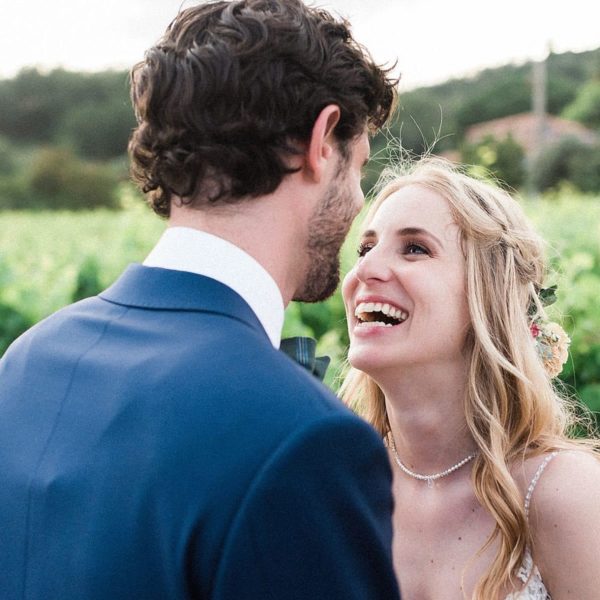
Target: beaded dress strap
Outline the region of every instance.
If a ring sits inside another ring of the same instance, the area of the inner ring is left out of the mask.
[[[547,456],[546,456],[543,462],[539,466],[528,488],[527,493],[525,499],[525,512],[527,519],[529,516],[531,498],[534,490],[544,470],[548,464],[559,452],[558,451],[554,451]]]

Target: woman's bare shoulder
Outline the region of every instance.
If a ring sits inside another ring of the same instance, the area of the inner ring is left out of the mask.
[[[597,568],[597,557],[600,551],[600,460],[590,452],[574,450],[565,450],[557,453],[546,465],[531,493],[529,520],[533,541],[533,558],[550,590],[553,597],[562,597],[574,592],[576,598],[592,598],[600,583],[600,575]],[[546,458],[542,458],[535,472]]]
[[[550,508],[556,506],[561,491],[567,491],[566,500],[570,502],[576,497],[573,493],[587,489],[597,489],[600,484],[600,453],[594,453],[585,449],[578,449],[574,448],[554,451],[533,455],[518,463],[513,465],[512,472],[516,482],[524,497],[530,496],[532,510],[538,510],[549,502]]]
[[[531,498],[531,517],[543,518],[545,514],[550,517],[578,507],[583,507],[588,504],[597,504],[597,499],[600,492],[600,456],[584,450],[563,450],[557,452],[544,468],[532,491]],[[544,462],[545,457],[538,461],[537,471]]]

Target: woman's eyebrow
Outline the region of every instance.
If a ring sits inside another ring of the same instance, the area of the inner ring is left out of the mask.
[[[439,239],[434,234],[427,230],[423,228],[417,227],[406,227],[397,231],[397,235],[402,236],[416,236],[423,235],[432,238],[435,242],[441,246],[444,246]]]
[[[441,242],[434,234],[427,230],[423,228],[417,227],[406,227],[398,230],[396,234],[401,237],[406,236],[416,236],[423,235],[432,238],[435,242],[441,246],[444,246]],[[361,238],[370,238],[377,237],[377,234],[375,230],[370,229],[363,232]]]

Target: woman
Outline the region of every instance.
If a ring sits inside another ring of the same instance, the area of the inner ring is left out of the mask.
[[[377,196],[367,216],[357,263],[344,281],[343,292],[350,333],[349,363],[353,366],[341,389],[345,400],[360,411],[383,436],[389,448],[394,477],[394,562],[406,600],[575,598],[581,600],[600,598],[600,468],[594,440],[571,441],[566,434],[575,421],[567,403],[551,384],[565,359],[568,339],[558,325],[548,323],[544,311],[542,243],[528,223],[517,202],[501,189],[467,176],[438,159],[422,159],[407,174],[395,178]]]

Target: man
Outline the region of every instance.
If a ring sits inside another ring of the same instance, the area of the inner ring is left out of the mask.
[[[181,11],[160,41],[132,71],[132,95],[139,123],[130,143],[133,172],[157,213],[169,218],[169,227],[143,265],[131,265],[116,283],[102,294],[64,309],[24,334],[8,351],[0,366],[0,598],[64,599],[395,599],[398,593],[392,570],[390,470],[384,447],[372,429],[345,409],[318,381],[278,350],[284,307],[291,299],[317,301],[330,295],[338,283],[338,252],[351,222],[361,207],[360,170],[368,156],[367,129],[382,126],[395,99],[393,85],[353,40],[345,24],[296,0],[242,0],[207,3]]]

